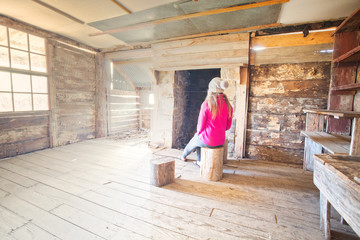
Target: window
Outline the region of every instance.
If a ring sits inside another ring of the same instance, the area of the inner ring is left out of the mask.
[[[48,97],[48,85],[46,64],[45,41],[44,39],[21,31],[0,25],[0,112],[27,111],[49,110]]]
[[[149,95],[149,104],[152,105],[154,104],[154,95],[155,94],[151,93]]]

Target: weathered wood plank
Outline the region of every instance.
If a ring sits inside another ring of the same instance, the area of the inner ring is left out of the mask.
[[[247,152],[249,157],[253,159],[258,159],[277,162],[292,163],[301,165],[303,164],[303,160],[304,152],[302,149],[294,149],[278,147],[273,146],[269,146],[255,145],[251,144],[247,145]]]
[[[353,121],[352,125],[352,129],[350,149],[350,155],[360,155],[360,118],[354,118]]]
[[[252,51],[250,58],[250,64],[253,65],[272,64],[293,63],[316,62],[328,62],[332,60],[332,53],[327,51],[333,49],[331,42],[326,44],[306,45],[302,46],[280,47],[267,48],[263,50],[259,51]]]
[[[288,35],[282,34],[266,36],[256,36],[251,39],[251,48],[259,46],[268,48],[273,47],[279,47],[298,46],[309,45],[326,44],[333,43],[334,39],[332,35],[333,31],[326,31],[322,32],[310,32],[305,38],[303,33],[294,34]]]
[[[11,232],[11,236],[15,237],[17,239],[33,239],[35,236],[37,240],[61,240],[61,239],[46,231],[42,229],[36,225],[30,222],[23,226],[18,228]]]
[[[286,115],[282,114],[264,113],[259,113],[253,112],[249,113],[247,129],[258,130],[281,131],[298,132],[304,128],[305,120],[305,115],[301,114],[288,114]]]
[[[349,154],[350,150],[350,141],[351,141],[350,137],[343,136],[334,134],[330,134],[325,132],[316,132],[302,131],[301,134],[306,137],[310,138],[313,141],[319,144],[325,149],[329,152],[333,154],[342,153]]]
[[[286,148],[291,149],[303,149],[303,139],[298,132],[284,132],[267,130],[249,130],[248,128],[247,133],[247,142],[251,144],[253,144],[265,146],[270,146]]]
[[[249,96],[249,112],[269,114],[269,113],[278,114],[297,114],[301,113],[304,108],[326,108],[327,104],[327,98],[322,98],[318,99],[305,97],[306,98],[296,98],[292,97],[286,98],[279,97],[281,98],[264,97],[258,98],[260,97],[253,97]]]
[[[353,157],[337,155],[315,155],[314,174],[314,182],[324,196],[341,215],[359,236],[360,234],[360,222],[358,213],[360,208],[360,183],[356,181],[355,176],[356,178],[360,170],[360,161],[359,157]]]
[[[88,231],[66,221],[30,204],[25,201],[13,196],[10,196],[5,198],[1,201],[1,205],[14,212],[28,221],[30,221],[45,230],[52,233],[57,237],[61,239],[73,239],[74,237],[80,239],[91,239],[98,240],[102,239],[102,238],[93,234]],[[38,216],[35,219],[34,216]]]
[[[252,81],[284,81],[282,80],[291,81],[301,81],[324,80],[326,83],[330,78],[330,70],[331,66],[330,62],[321,62],[323,63],[316,62],[311,63],[288,64],[271,64],[264,66],[255,67],[251,67],[250,76]]]
[[[49,123],[49,116],[47,112],[46,114],[42,115],[33,115],[13,116],[9,116],[5,115],[0,117],[0,126],[1,130],[0,131],[2,134],[9,130],[12,130],[18,128],[22,128],[25,126],[29,127],[34,126],[41,126],[48,125]]]
[[[315,98],[326,98],[328,94],[328,85],[325,83],[330,83],[323,80],[301,81],[289,81],[283,80],[285,81],[272,81],[250,82],[250,96],[267,97],[295,97],[306,98],[312,96]]]
[[[43,138],[35,139],[31,139],[27,141],[18,142],[12,143],[5,143],[0,145],[0,158],[8,157],[33,151],[42,149],[50,147],[49,146],[49,140],[48,136]]]
[[[308,138],[305,138],[304,153],[304,158],[303,169],[305,170],[314,171],[314,154],[321,154],[322,152],[322,146],[316,142]]]
[[[189,66],[194,66],[190,69],[197,68],[202,68],[212,66],[221,66],[231,64],[239,65],[248,63],[248,42],[249,36],[248,32],[243,34],[236,34],[188,39],[184,40],[172,41],[165,43],[157,43],[153,44],[153,65],[156,70],[177,69],[181,68],[185,69]]]

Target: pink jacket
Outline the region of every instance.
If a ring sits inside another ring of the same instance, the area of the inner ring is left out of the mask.
[[[224,99],[223,95],[219,95],[217,99],[218,103],[222,100],[222,108],[214,120],[209,107],[207,101],[202,104],[199,115],[197,127],[197,132],[201,140],[206,144],[210,146],[216,146],[223,145],[225,141],[225,131],[230,129],[232,121],[233,109],[231,106],[231,116],[228,116],[228,109]]]

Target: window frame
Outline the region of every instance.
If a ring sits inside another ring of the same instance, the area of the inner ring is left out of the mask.
[[[50,95],[49,72],[48,51],[47,47],[48,43],[47,39],[41,36],[16,28],[0,24],[0,26],[5,27],[6,29],[7,45],[0,44],[1,47],[7,48],[9,65],[8,67],[0,66],[0,71],[9,73],[10,77],[11,91],[0,91],[0,93],[11,93],[12,111],[0,111],[0,115],[4,115],[15,114],[15,115],[43,113],[50,111]],[[21,32],[26,34],[27,50],[11,47],[10,38],[10,28]],[[29,76],[30,82],[30,92],[24,92],[14,91],[13,74],[24,74]],[[15,50],[24,52],[27,54],[28,64],[28,69],[14,68],[12,66],[12,61],[11,50]],[[15,110],[15,99],[14,94],[31,94],[31,110]],[[44,72],[32,70],[31,62],[31,58],[32,54],[39,55],[44,57],[45,68]],[[47,91],[46,93],[34,92],[33,87],[33,76],[39,77],[38,76],[46,78],[46,85]],[[37,37],[44,40],[44,53],[40,53],[39,51],[35,51],[31,50],[30,41],[31,36]],[[47,103],[47,110],[35,110],[34,105],[34,95],[46,95]]]

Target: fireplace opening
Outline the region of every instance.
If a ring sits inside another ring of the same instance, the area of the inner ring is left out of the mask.
[[[174,105],[173,128],[173,134],[172,147],[180,149],[185,147],[196,131],[198,117],[201,105],[205,99],[207,94],[208,85],[212,78],[216,77],[220,77],[220,69],[203,69],[201,70],[191,70],[177,71],[175,72],[174,91]]]

